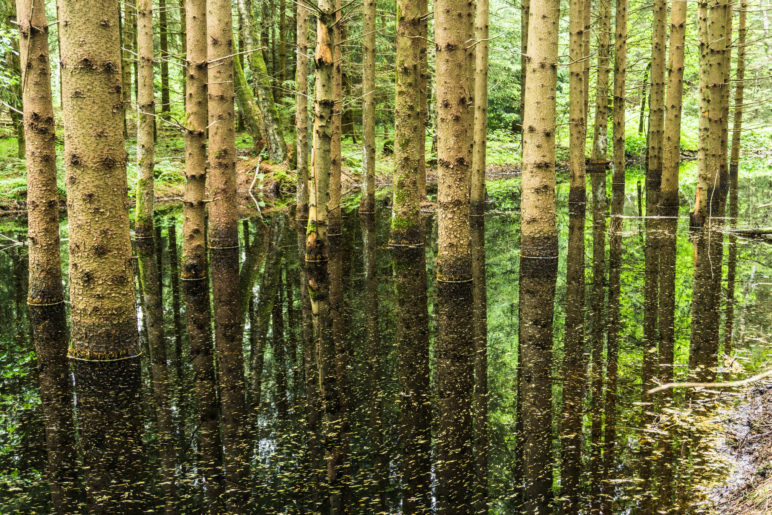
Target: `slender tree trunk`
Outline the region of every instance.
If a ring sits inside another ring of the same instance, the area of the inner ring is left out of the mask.
[[[282,91],[286,78],[287,56],[287,35],[288,37],[286,14],[286,0],[280,0],[279,7],[279,68],[277,76],[278,80],[278,88],[279,94],[275,96],[275,101],[281,105],[281,98],[284,96]]]
[[[341,8],[341,0],[334,0],[335,7],[333,29],[333,94],[334,104],[332,110],[332,122],[329,193],[330,195],[328,208],[329,222],[329,235],[337,235],[341,233],[341,186],[342,156],[341,151],[343,86],[341,41],[344,32]]]
[[[333,129],[332,114],[335,99],[334,95],[333,58],[334,34],[332,27],[334,20],[332,0],[323,0],[319,6],[321,11],[317,16],[317,36],[315,58],[315,88],[313,144],[313,154],[309,187],[309,217],[306,244],[306,262],[328,261],[327,241],[330,197],[331,142]]]
[[[646,203],[647,216],[657,215],[656,207],[659,200],[659,190],[661,182],[663,159],[664,115],[665,103],[665,75],[667,40],[667,0],[654,0],[651,71],[651,94],[649,110],[649,124],[647,142]]]
[[[733,130],[729,174],[729,214],[731,226],[735,227],[738,214],[738,178],[740,151],[740,141],[742,130],[744,94],[745,60],[745,49],[747,33],[746,22],[748,6],[747,0],[741,0],[739,19],[736,67]],[[737,236],[729,235],[729,247],[727,281],[727,292],[724,334],[724,351],[727,355],[731,355],[733,350],[734,304],[735,285],[737,254]]]
[[[137,147],[138,175],[136,190],[135,229],[138,238],[152,238],[154,231],[153,221],[154,201],[154,127],[155,121],[154,78],[153,29],[153,11],[152,0],[138,0],[137,7],[137,25],[138,75],[139,82],[137,103],[138,117]]]
[[[520,89],[520,121],[521,127],[523,126],[525,103],[527,65],[528,61],[528,34],[531,0],[521,0],[521,11],[520,15],[521,19],[521,54]],[[523,136],[521,129],[521,147]]]
[[[586,207],[585,152],[586,120],[584,110],[585,85],[584,80],[584,43],[583,39],[585,3],[589,0],[574,0],[569,4],[570,56],[569,83],[570,136],[569,245],[566,278],[566,311],[564,353],[563,420],[561,432],[565,435],[562,444],[562,493],[565,500],[564,511],[570,513],[579,510],[581,489],[580,484],[582,444],[582,409],[587,358],[584,352],[585,251],[584,244],[585,211]]]
[[[295,117],[296,125],[297,183],[296,218],[301,226],[306,224],[308,217],[308,181],[309,169],[308,110],[308,21],[309,14],[307,8],[298,2],[296,13],[297,54],[296,63],[296,113]]]
[[[136,46],[136,2],[123,2],[123,15],[121,28],[122,50],[122,87],[124,107],[124,112],[128,114],[131,110],[132,93],[133,65],[136,61],[137,57],[134,53]],[[126,127],[126,135],[130,134],[128,124]]]
[[[487,310],[485,249],[485,216],[475,216],[471,218],[472,274],[474,283],[473,296],[473,330],[475,345],[475,360],[474,407],[474,435],[473,448],[475,456],[475,467],[476,471],[475,512],[483,514],[488,513],[488,455],[490,446],[488,433],[488,397]]]
[[[118,2],[111,0],[84,3],[72,0],[59,2],[62,54],[66,183],[68,192],[71,330],[69,356],[73,358],[83,453],[89,505],[94,509],[115,511],[141,497],[135,474],[141,467],[141,446],[139,434],[139,352],[128,211],[126,195],[125,152],[123,142],[123,109]]]
[[[160,112],[162,117],[169,114],[170,110],[169,75],[169,59],[168,36],[168,17],[166,0],[159,0],[159,30],[160,50],[161,64],[160,62],[161,94],[161,107]]]
[[[222,504],[221,449],[216,378],[213,361],[209,288],[206,253],[206,223],[205,202],[207,110],[207,59],[206,38],[199,37],[206,32],[206,0],[186,0],[187,49],[186,64],[186,126],[185,138],[186,156],[185,163],[186,183],[183,206],[183,251],[181,276],[186,305],[186,315],[193,368],[199,427],[198,435],[199,461],[206,485],[207,499],[213,510],[224,509]]]
[[[555,153],[557,57],[559,1],[549,0],[532,5],[529,23],[528,62],[524,124],[523,170],[521,212],[522,221],[521,244],[519,323],[523,379],[520,383],[522,394],[524,445],[525,508],[529,513],[548,513],[550,504],[552,484],[551,460],[551,381],[553,300],[557,270],[557,238],[555,195]]]
[[[226,498],[228,510],[237,512],[243,510],[247,494],[242,483],[248,473],[248,451],[243,440],[245,419],[244,376],[241,329],[242,325],[241,306],[238,295],[238,236],[235,161],[233,36],[231,2],[224,0],[207,0],[207,32],[209,147],[209,239],[214,300],[215,341],[219,374],[219,384],[222,408]]]
[[[238,9],[245,27],[244,33],[245,39],[245,47],[243,51],[247,52],[249,62],[253,77],[253,81],[257,92],[257,100],[262,116],[263,132],[268,140],[270,159],[277,163],[283,163],[287,157],[287,150],[275,105],[271,85],[271,79],[267,69],[263,52],[256,51],[255,44],[258,40],[258,35],[250,8],[247,0],[238,0]],[[268,42],[260,39],[264,51]]]
[[[585,146],[587,121],[585,109],[585,92],[588,86],[585,80],[585,66],[584,25],[584,16],[586,5],[591,0],[573,0],[569,7],[570,23],[570,46],[569,50],[570,58],[569,82],[570,154],[569,167],[570,179],[569,203],[584,212],[586,203],[585,154]]]
[[[607,147],[608,101],[609,61],[611,0],[599,0],[597,52],[597,77],[596,98],[591,166],[594,173],[604,173],[607,165]]]
[[[423,232],[420,213],[421,196],[418,182],[419,162],[424,158],[420,154],[419,140],[423,137],[424,131],[421,121],[421,104],[424,100],[419,84],[421,57],[420,46],[415,41],[421,38],[421,18],[424,14],[419,3],[401,0],[398,4],[396,64],[397,74],[395,108],[395,160],[396,164],[393,181],[394,189],[390,243],[399,246],[421,245]]]
[[[364,0],[363,41],[363,105],[362,112],[363,134],[363,193],[360,205],[360,213],[370,213],[375,211],[375,156],[376,152],[375,143],[375,89],[376,13],[376,0]],[[398,38],[397,52],[401,51]],[[398,20],[398,36],[401,28]],[[425,104],[425,94],[421,101]],[[398,71],[398,81],[400,76]]]
[[[620,302],[622,243],[622,218],[625,196],[625,103],[627,56],[627,42],[628,0],[616,0],[613,123],[613,163],[611,216],[609,224],[608,295],[607,315],[608,319],[605,403],[603,466],[603,475],[604,479],[602,509],[605,514],[613,511],[613,497],[609,482],[614,479],[616,448],[616,410],[618,367],[618,347],[620,328]]]
[[[9,109],[9,113],[17,138],[17,157],[21,159],[25,157],[25,131],[24,126],[21,84],[12,82],[9,88],[11,92],[11,109]],[[11,71],[13,76],[22,77],[22,70],[20,66],[19,51],[19,42],[15,38],[11,38],[10,45],[10,51],[6,51],[6,64]],[[7,0],[7,6],[9,11],[6,22],[8,26],[8,30],[12,33],[17,30],[16,4],[14,0]]]
[[[484,214],[486,158],[488,97],[487,93],[488,83],[488,39],[489,29],[488,0],[477,0],[476,5],[475,50],[474,97],[475,101],[474,112],[474,144],[472,161],[471,204],[472,213],[479,215]]]
[[[234,86],[240,117],[246,124],[248,131],[253,142],[253,146],[257,147],[263,136],[262,125],[262,115],[257,104],[250,85],[248,83],[240,59],[234,60]]]
[[[421,91],[420,116],[421,122],[421,133],[419,139],[419,157],[418,184],[419,192],[422,202],[426,200],[426,132],[427,128],[429,104],[432,103],[431,92],[429,88],[428,51],[428,4],[427,0],[419,0],[419,8],[424,15],[420,19],[422,37],[418,39],[418,43],[421,49],[420,52],[421,57],[419,73],[419,88]]]
[[[584,45],[584,81],[585,85],[584,94],[584,110],[586,119],[585,134],[589,123],[589,96],[591,53],[591,20],[592,0],[585,0],[584,23],[583,39]]]
[[[685,0],[677,0],[672,5],[671,14],[668,82],[664,129],[663,168],[661,185],[659,214],[667,218],[663,222],[668,236],[676,231],[679,202],[678,193],[678,178],[680,159],[680,139],[683,81],[686,23],[687,5]],[[673,373],[674,343],[676,237],[664,239],[661,251],[659,323],[660,337],[659,347],[660,357],[660,371],[657,376],[660,381],[671,382]]]
[[[185,59],[187,55],[187,36],[186,17],[187,19],[186,10],[186,0],[179,0],[179,12],[180,34],[180,49],[181,57],[179,57],[180,64],[185,65]],[[184,67],[181,74],[182,76],[182,84],[181,82],[182,92],[181,98],[184,107],[187,96],[187,82],[185,78]]]
[[[470,226],[470,165],[473,121],[470,102],[469,80],[459,80],[459,73],[468,78],[469,55],[473,48],[469,41],[473,26],[473,4],[452,0],[440,0],[434,6],[435,22],[438,153],[438,250],[436,264],[439,332],[436,347],[438,414],[437,456],[437,499],[439,512],[466,512],[472,510],[475,479],[472,449],[472,406],[474,363],[474,341],[469,329],[472,325],[472,266]]]
[[[726,155],[722,140],[727,129],[727,118],[724,112],[722,99],[728,82],[727,69],[724,65],[725,55],[729,50],[727,38],[728,32],[727,20],[728,0],[719,0],[711,3],[701,2],[699,7],[700,15],[700,72],[701,112],[700,151],[698,155],[698,176],[697,191],[692,218],[692,225],[699,227],[704,223],[707,217],[718,213],[721,207],[721,175],[722,163],[726,161]]]
[[[78,479],[74,436],[71,381],[67,358],[66,318],[62,282],[58,212],[59,201],[56,181],[55,134],[49,62],[48,27],[43,0],[17,0],[18,26],[20,37],[20,68],[23,72],[21,83],[26,141],[28,232],[28,261],[29,277],[27,293],[28,310],[38,364],[38,375],[41,388],[41,400],[46,430],[46,445],[48,450],[47,475],[53,508],[58,514],[76,511],[78,488]]]
[[[647,99],[650,91],[649,86],[649,76],[651,69],[651,62],[650,60],[645,69],[641,85],[641,93],[640,91],[641,101],[640,114],[639,118],[638,133],[643,134],[645,130],[645,118]]]

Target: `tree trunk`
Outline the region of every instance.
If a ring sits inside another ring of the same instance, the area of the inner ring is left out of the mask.
[[[471,199],[471,209],[473,214],[484,215],[484,205],[486,196],[485,185],[487,135],[488,85],[488,41],[489,27],[488,0],[478,0],[476,7],[475,47],[474,100],[474,143],[472,162]]]
[[[277,76],[278,82],[278,90],[279,94],[274,97],[276,102],[280,104],[282,103],[283,92],[282,92],[286,78],[287,53],[286,49],[287,45],[287,35],[288,35],[286,19],[286,0],[280,0],[279,7],[279,68]]]
[[[587,119],[585,108],[585,92],[588,86],[585,80],[585,67],[584,24],[584,14],[589,0],[573,0],[569,7],[570,23],[570,38],[569,103],[570,157],[569,163],[570,181],[569,203],[584,212],[586,203],[585,150]]]
[[[255,101],[252,89],[248,83],[240,59],[234,60],[234,88],[241,118],[246,123],[247,129],[253,142],[255,148],[263,136],[262,127],[262,118],[261,113]]]
[[[115,511],[132,502],[138,502],[141,495],[136,476],[141,467],[141,441],[139,431],[139,352],[127,200],[126,157],[123,141],[123,107],[118,2],[111,0],[84,3],[72,0],[59,2],[62,51],[66,185],[68,190],[71,331],[69,355],[73,358],[83,459],[90,509]]]
[[[305,226],[308,218],[308,184],[309,162],[308,119],[308,32],[309,27],[308,20],[309,14],[306,7],[298,2],[296,14],[297,53],[296,68],[296,113],[295,117],[296,125],[297,151],[297,181],[296,218],[299,224]]]
[[[360,203],[360,213],[375,213],[375,157],[376,153],[375,142],[375,79],[376,75],[375,66],[376,36],[376,0],[364,0],[363,41],[363,107],[362,112],[363,134],[363,183],[362,187],[363,193]],[[400,27],[398,21],[398,39]],[[398,45],[397,52],[401,49]],[[426,104],[424,95],[423,103]]]
[[[136,3],[126,2],[123,5],[123,15],[121,28],[122,50],[122,88],[125,115],[131,111],[133,70],[138,57],[134,54],[136,47]],[[126,136],[134,131],[129,129],[126,123]]]
[[[562,445],[562,495],[565,499],[563,510],[568,513],[579,511],[581,487],[580,479],[582,467],[582,417],[587,358],[584,352],[585,253],[584,238],[586,199],[585,152],[586,120],[584,110],[585,90],[587,86],[584,82],[584,14],[587,0],[572,0],[569,6],[570,54],[569,80],[570,142],[569,239],[566,279],[567,285],[565,307],[566,311],[564,353],[563,418],[561,431],[565,436]]]
[[[183,66],[181,86],[182,90],[181,99],[184,107],[187,95],[187,91],[186,88],[187,84],[184,71],[185,61],[187,54],[187,38],[186,15],[186,5],[185,7],[186,0],[179,0],[179,12],[180,34],[180,43],[181,57],[179,57],[180,64]]]
[[[341,224],[342,216],[340,203],[341,199],[341,183],[342,161],[341,145],[342,133],[342,109],[343,95],[342,56],[341,43],[344,31],[343,24],[344,23],[341,10],[341,0],[334,0],[335,9],[334,14],[333,35],[334,42],[333,47],[333,96],[334,102],[332,110],[332,122],[329,193],[330,195],[328,208],[329,222],[329,232],[330,236],[341,234]]]
[[[470,167],[473,120],[471,110],[468,74],[469,55],[474,49],[468,42],[473,28],[473,4],[452,0],[440,0],[435,5],[435,25],[438,155],[438,249],[436,262],[439,334],[436,347],[438,420],[437,451],[437,500],[439,512],[467,512],[472,510],[474,498],[475,466],[472,450],[472,406],[474,363],[474,339],[469,329],[472,325],[472,266],[470,224]]]
[[[166,0],[159,0],[159,28],[160,50],[161,64],[160,62],[161,80],[161,103],[160,116],[166,116],[170,111],[169,74],[169,59],[168,36],[168,17]]]
[[[736,67],[733,130],[729,174],[729,214],[731,227],[735,229],[738,213],[738,179],[740,148],[740,140],[742,131],[745,69],[746,21],[748,5],[746,0],[742,0],[740,5]],[[737,243],[735,235],[730,235],[729,240],[725,325],[724,332],[724,352],[728,355],[732,355],[733,343],[734,303],[735,282],[737,257]]]
[[[229,511],[242,511],[248,493],[243,484],[248,472],[248,450],[244,441],[245,404],[244,393],[244,374],[242,348],[242,318],[238,292],[238,236],[235,161],[233,36],[231,2],[224,0],[207,0],[207,32],[209,148],[209,240],[214,298],[215,340],[222,407],[226,502]]]
[[[420,155],[419,140],[423,137],[424,131],[421,121],[421,103],[425,101],[419,86],[421,57],[420,45],[416,44],[416,40],[426,36],[421,34],[421,17],[425,14],[418,3],[401,0],[397,7],[398,18],[397,25],[395,123],[395,152],[394,193],[391,223],[390,244],[400,246],[421,245],[423,232],[420,213],[421,196],[418,181],[419,161],[424,157]]]
[[[726,150],[721,143],[727,129],[727,117],[725,116],[723,98],[728,81],[727,68],[724,63],[729,47],[727,39],[728,31],[727,22],[728,0],[720,0],[710,3],[700,2],[700,71],[701,111],[700,151],[698,155],[698,174],[697,191],[691,224],[698,227],[703,225],[708,216],[718,214],[721,208],[721,174],[722,164],[726,159]]]
[[[548,512],[552,494],[551,453],[551,381],[553,300],[557,270],[557,239],[555,192],[555,149],[557,60],[559,5],[558,0],[549,0],[532,5],[529,23],[528,64],[523,132],[524,136],[521,212],[522,225],[521,240],[519,335],[523,376],[521,380],[524,441],[525,506],[527,511],[535,513]]]
[[[76,512],[78,489],[78,479],[74,436],[71,381],[67,359],[66,317],[62,284],[58,214],[59,199],[56,181],[55,134],[49,62],[48,27],[43,0],[17,0],[18,26],[20,37],[20,62],[26,143],[28,231],[28,261],[29,277],[27,293],[28,311],[38,365],[41,399],[46,430],[46,445],[48,450],[47,475],[53,507],[57,513]]]
[[[22,86],[21,81],[17,83],[12,82],[9,88],[11,92],[11,106],[9,113],[11,120],[17,139],[17,157],[22,160],[25,156],[25,134],[23,114],[22,95]],[[22,77],[22,70],[20,66],[19,51],[19,43],[15,38],[11,38],[10,45],[10,50],[6,52],[6,64],[11,72],[12,76]],[[8,0],[7,5],[9,10],[6,22],[10,33],[14,33],[17,29],[16,5],[14,0]]]
[[[317,37],[315,57],[315,88],[313,146],[309,192],[309,217],[306,244],[306,262],[328,261],[327,243],[330,196],[331,145],[333,125],[332,120],[333,105],[335,101],[334,92],[333,59],[334,34],[332,27],[334,20],[332,0],[325,0],[318,6],[321,10],[317,17]]]
[[[596,99],[592,153],[591,157],[592,165],[592,172],[605,174],[607,159],[608,90],[609,74],[610,17],[611,5],[611,0],[599,0],[597,54],[598,52]]]
[[[528,56],[528,26],[530,14],[530,8],[531,0],[521,0],[521,11],[520,15],[521,19],[521,54],[520,63],[521,67],[520,76],[520,122],[521,128],[523,123],[525,106],[526,80]],[[521,148],[524,136],[521,129]],[[521,159],[522,157],[522,147],[521,149]]]
[[[640,91],[641,101],[640,114],[639,118],[638,133],[643,135],[645,128],[645,118],[647,99],[650,91],[649,86],[649,74],[651,70],[651,62],[650,60],[645,69],[641,85],[641,93]]]
[[[649,109],[649,120],[647,153],[646,192],[646,208],[647,216],[656,215],[663,164],[664,113],[665,103],[665,72],[667,40],[666,24],[667,20],[667,0],[654,0],[651,71],[651,95]]]
[[[620,328],[620,296],[622,249],[622,218],[625,196],[625,169],[626,165],[625,148],[625,97],[626,85],[628,0],[616,0],[615,29],[613,127],[613,163],[611,216],[609,225],[608,294],[607,322],[608,324],[606,360],[606,384],[604,408],[605,414],[603,462],[603,475],[604,479],[602,509],[603,513],[611,513],[613,506],[613,496],[608,482],[614,479],[616,447],[616,410],[618,367],[618,347]]]
[[[155,121],[154,82],[153,27],[153,11],[152,0],[139,0],[137,4],[137,25],[138,75],[138,96],[137,100],[138,118],[137,146],[138,176],[136,190],[135,229],[138,238],[152,238],[154,233],[153,222],[154,200],[154,125]]]
[[[263,132],[268,140],[270,159],[277,163],[283,163],[287,157],[287,150],[274,101],[274,97],[271,88],[271,81],[262,52],[256,51],[255,43],[258,39],[257,29],[254,24],[252,15],[246,0],[238,0],[238,9],[245,27],[244,33],[245,39],[245,51],[249,57],[249,62],[253,77],[253,81],[257,92],[257,100],[262,116]]]

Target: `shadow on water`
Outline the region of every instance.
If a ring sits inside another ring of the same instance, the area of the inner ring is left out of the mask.
[[[342,235],[330,237],[329,262],[315,263],[304,260],[304,227],[281,213],[263,220],[243,220],[240,249],[210,249],[210,277],[180,280],[180,215],[159,216],[157,238],[136,243],[142,357],[96,365],[66,360],[66,306],[26,308],[27,256],[22,244],[0,253],[0,372],[0,512],[131,512],[338,513],[454,512],[451,503],[464,503],[464,512],[541,513],[694,512],[708,508],[712,488],[726,477],[728,466],[716,450],[722,436],[720,422],[737,393],[673,390],[649,397],[644,390],[659,382],[739,378],[769,361],[770,246],[726,235],[720,222],[691,233],[686,219],[664,209],[660,218],[639,219],[634,198],[615,194],[607,207],[600,179],[587,203],[568,205],[565,184],[558,187],[559,256],[545,263],[520,246],[518,215],[491,207],[485,219],[473,222],[473,283],[435,283],[436,221],[428,217],[422,247],[389,247],[389,209],[382,207],[374,217],[344,216]],[[731,214],[735,224],[765,223],[753,209],[759,186],[748,182],[749,201]],[[646,265],[646,255],[658,258],[656,272]],[[723,294],[724,276],[737,296]],[[10,231],[5,236],[22,242],[24,234]]]

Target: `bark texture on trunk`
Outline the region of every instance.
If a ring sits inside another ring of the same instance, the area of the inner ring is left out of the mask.
[[[400,0],[397,6],[396,93],[395,104],[395,155],[394,188],[390,243],[394,245],[421,245],[423,232],[420,213],[421,200],[418,176],[419,172],[419,162],[424,158],[420,154],[420,140],[423,136],[424,130],[421,120],[421,104],[425,101],[420,88],[421,62],[421,46],[415,42],[426,35],[421,34],[422,25],[421,18],[424,14],[419,3]]]
[[[605,173],[605,166],[607,159],[608,92],[609,72],[609,61],[611,0],[599,0],[597,52],[597,79],[593,142],[591,158],[599,173],[601,173],[600,164],[603,164],[602,173]]]
[[[296,14],[296,47],[297,51],[296,66],[296,113],[295,117],[297,145],[296,149],[297,171],[297,184],[296,217],[299,223],[305,224],[308,218],[308,186],[309,164],[308,113],[308,44],[309,14],[307,8],[298,2]]]
[[[745,64],[745,49],[747,34],[746,24],[748,7],[747,0],[742,0],[740,7],[738,33],[735,87],[733,128],[729,175],[729,214],[731,227],[736,227],[738,212],[738,182],[740,151],[743,115]],[[733,343],[734,311],[734,301],[737,255],[737,239],[736,235],[729,235],[729,241],[726,304],[724,335],[724,352],[728,355],[732,355]]]
[[[376,152],[375,143],[375,63],[376,29],[376,0],[364,0],[363,39],[363,105],[362,112],[363,134],[363,194],[360,206],[360,213],[370,213],[375,211],[375,156]]]
[[[559,4],[558,0],[551,0],[532,4],[529,23],[526,99],[523,128],[524,139],[521,214],[522,223],[521,244],[519,323],[520,367],[522,376],[520,380],[523,429],[523,466],[525,482],[524,502],[526,510],[533,513],[548,513],[551,500],[552,479],[551,466],[551,381],[553,300],[557,270],[557,238],[555,195],[555,147]]]
[[[158,19],[159,23],[160,65],[161,93],[161,107],[160,111],[161,115],[168,115],[171,107],[170,102],[169,73],[169,55],[168,22],[168,13],[166,0],[159,0],[158,7],[159,15]]]
[[[342,155],[341,147],[342,131],[343,78],[342,65],[342,53],[341,44],[344,32],[344,21],[341,10],[341,0],[334,0],[334,21],[332,26],[333,36],[333,89],[332,126],[330,156],[330,174],[328,211],[329,235],[341,235],[342,214],[341,209],[341,189]]]
[[[20,62],[23,73],[21,81],[26,145],[28,234],[29,254],[29,265],[28,304],[55,304],[63,301],[62,280],[59,243],[58,193],[56,179],[56,159],[54,118],[50,80],[48,29],[44,3],[40,0],[17,0],[18,28],[20,36]]]
[[[729,50],[727,36],[729,32],[727,18],[729,7],[728,0],[718,0],[714,2],[699,2],[700,76],[701,106],[700,129],[700,142],[698,156],[698,175],[697,190],[691,224],[698,227],[703,225],[708,217],[719,213],[721,206],[721,176],[722,164],[726,159],[726,148],[721,144],[727,130],[727,116],[725,116],[723,98],[728,82],[727,68],[724,64],[726,54]]]
[[[477,0],[476,4],[475,47],[474,100],[474,117],[471,192],[471,205],[472,213],[479,215],[484,214],[484,206],[486,195],[485,183],[487,132],[488,93],[489,15],[489,7],[488,0]]]
[[[138,73],[138,96],[137,100],[138,120],[137,145],[138,173],[136,189],[135,230],[138,238],[152,238],[154,233],[153,224],[154,198],[154,160],[155,140],[154,136],[155,118],[154,84],[153,11],[153,0],[137,0],[137,27]]]
[[[474,14],[472,4],[453,0],[440,0],[435,5],[435,27],[438,153],[438,249],[436,265],[438,294],[437,387],[438,406],[437,465],[437,500],[439,510],[465,512],[473,510],[475,477],[472,443],[472,408],[474,361],[474,341],[469,329],[472,325],[472,268],[470,222],[470,178],[472,131],[472,117],[468,77]]]
[[[100,360],[134,356],[139,353],[129,223],[126,172],[126,155],[123,143],[123,108],[118,3],[113,0],[85,3],[69,0],[60,1],[60,26],[62,31],[63,107],[66,177],[69,223],[71,330],[70,357],[90,360]]]
[[[663,161],[664,116],[665,104],[665,76],[667,41],[667,0],[655,0],[654,4],[651,69],[650,73],[651,87],[649,106],[649,118],[646,179],[646,208],[647,216],[656,215],[660,189]]]
[[[584,14],[588,0],[572,0],[569,6],[569,28],[570,32],[569,53],[570,57],[569,74],[569,118],[570,156],[569,160],[570,182],[569,203],[578,204],[584,205],[586,201],[585,156],[586,129],[587,125],[585,109],[585,91],[588,86],[584,79],[585,60],[584,55]]]
[[[313,148],[309,189],[309,217],[306,244],[306,262],[326,261],[328,257],[328,226],[330,203],[331,145],[333,127],[333,108],[335,101],[334,91],[333,62],[334,35],[332,27],[334,20],[332,0],[325,0],[319,4],[320,12],[317,16],[317,36],[315,56],[315,89],[313,143]]]

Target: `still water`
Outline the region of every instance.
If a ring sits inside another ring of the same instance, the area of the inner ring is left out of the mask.
[[[87,370],[35,356],[30,324],[45,324],[54,335],[65,329],[62,315],[26,312],[27,261],[23,226],[4,225],[0,261],[0,513],[35,513],[89,511],[294,513],[344,511],[352,513],[421,513],[435,509],[442,480],[436,443],[444,431],[438,414],[437,287],[435,283],[436,219],[430,212],[425,215],[425,249],[388,248],[389,209],[382,205],[373,221],[359,218],[355,211],[345,215],[342,234],[331,242],[329,266],[322,272],[304,264],[302,230],[284,214],[242,221],[239,255],[211,257],[228,288],[227,304],[240,306],[247,315],[228,326],[243,336],[244,395],[234,408],[231,384],[225,389],[203,373],[214,352],[191,344],[193,335],[207,334],[210,291],[180,281],[181,214],[173,211],[157,218],[156,248],[136,248],[144,281],[159,281],[161,298],[137,295],[142,354],[138,364],[108,363]],[[530,301],[554,306],[553,346],[537,350],[544,364],[540,377],[523,378],[517,355],[536,352],[519,344],[519,189],[513,184],[498,188],[483,224],[475,223],[476,270],[486,278],[475,287],[473,325],[487,312],[487,370],[477,351],[464,380],[478,385],[464,405],[475,407],[469,417],[474,471],[463,482],[475,504],[494,513],[519,513],[540,504],[553,512],[709,512],[715,487],[725,481],[732,466],[720,449],[738,392],[678,389],[647,397],[643,390],[665,380],[740,379],[768,365],[770,355],[772,249],[765,242],[689,232],[685,198],[678,219],[640,219],[634,185],[629,185],[623,216],[614,222],[589,195],[585,213],[569,210],[566,184],[558,185],[560,251],[556,289],[532,292]],[[764,177],[741,182],[738,226],[769,226],[769,211],[761,210],[770,181]],[[646,275],[646,248],[661,264],[656,284]],[[644,330],[653,301],[660,314],[654,340]],[[528,405],[528,389],[541,386],[546,395],[540,405]],[[728,316],[726,290],[728,274],[735,276],[735,296]],[[487,376],[487,417],[481,407],[480,377]],[[546,455],[531,447],[533,441],[548,441]],[[81,390],[73,389],[73,377],[83,377]],[[214,374],[233,365],[218,362]],[[325,335],[313,343],[319,326]]]

